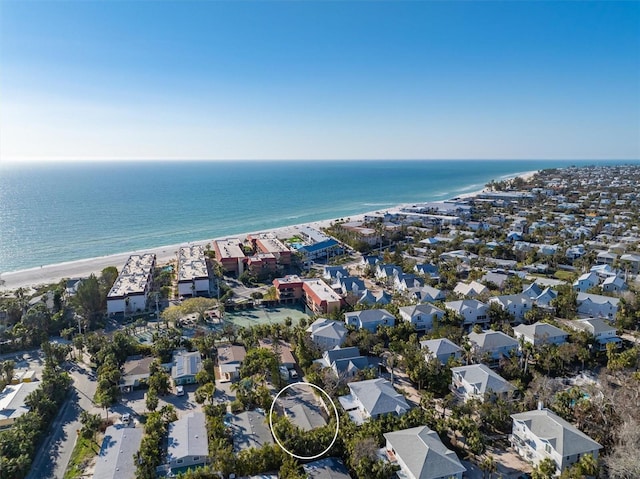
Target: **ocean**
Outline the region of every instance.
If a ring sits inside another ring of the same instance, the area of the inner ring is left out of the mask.
[[[442,161],[390,161],[307,161],[123,162],[15,164],[0,166],[0,273],[56,263],[279,227],[325,219],[344,217],[405,203],[444,199],[480,189],[492,179],[498,180],[518,173],[545,168],[602,163],[591,161],[490,161],[482,160]]]

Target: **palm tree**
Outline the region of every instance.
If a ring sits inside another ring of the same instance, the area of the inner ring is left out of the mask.
[[[497,472],[497,465],[495,461],[492,456],[487,455],[483,459],[480,465],[480,467],[483,472],[483,479],[487,478],[486,473],[488,473],[488,479],[492,479],[493,473]]]

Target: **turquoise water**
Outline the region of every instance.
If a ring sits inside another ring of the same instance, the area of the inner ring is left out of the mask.
[[[593,161],[393,161],[334,161],[154,162],[74,163],[12,165],[0,167],[0,272],[167,245],[356,214],[410,202],[442,199],[482,188],[489,181],[522,172],[544,168],[597,163]]]

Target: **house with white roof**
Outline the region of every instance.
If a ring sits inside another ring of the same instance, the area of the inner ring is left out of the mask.
[[[195,377],[198,372],[202,370],[202,360],[199,351],[192,352],[178,351],[173,354],[173,362],[171,370],[171,376],[176,386],[187,384],[194,384],[196,381]]]
[[[370,380],[348,383],[350,395],[338,397],[343,409],[348,412],[351,419],[359,425],[370,418],[376,418],[382,415],[391,414],[399,416],[405,414],[410,408],[405,398],[399,393],[395,389],[392,384],[384,379],[379,378]]]
[[[169,424],[168,429],[167,463],[170,470],[175,472],[187,467],[195,467],[205,465],[208,461],[208,439],[205,414],[201,412],[191,412],[178,420]]]
[[[0,429],[9,427],[14,423],[16,419],[29,411],[29,407],[25,403],[26,397],[35,390],[39,388],[40,384],[31,382],[21,382],[23,383],[6,385],[0,394]]]
[[[471,281],[470,283],[466,283],[460,282],[454,288],[453,292],[467,298],[473,298],[479,295],[489,293],[489,289],[484,285],[476,281]]]
[[[462,348],[461,348],[447,338],[440,338],[438,339],[424,340],[420,342],[421,347],[425,352],[425,358],[429,360],[436,357],[442,364],[447,364],[450,358],[460,359],[462,355]]]
[[[325,318],[319,318],[309,326],[306,331],[310,333],[311,340],[322,350],[325,351],[341,346],[344,342],[348,334],[348,332],[345,326],[342,322],[330,320]]]
[[[586,292],[591,288],[599,285],[599,279],[597,274],[593,272],[583,273],[573,284],[573,289],[580,292]]]
[[[484,303],[474,299],[465,299],[467,300],[451,301],[444,303],[446,309],[448,309],[456,313],[463,318],[463,322],[464,326],[471,326],[477,324],[485,324],[489,322],[487,314],[488,312],[488,306]]]
[[[577,296],[577,310],[578,314],[584,317],[604,317],[610,319],[615,318],[618,309],[619,299],[601,295],[579,292]]]
[[[122,424],[107,426],[101,448],[96,458],[93,479],[134,479],[136,475],[135,453],[139,450],[143,435],[143,428],[128,427]]]
[[[614,343],[617,347],[621,347],[622,340],[618,337],[616,328],[606,320],[599,318],[585,318],[571,321],[571,326],[575,329],[585,331],[594,336],[599,351],[605,351],[608,343]]]
[[[372,310],[366,310],[350,312],[345,313],[345,323],[354,327],[358,330],[363,329],[367,329],[374,334],[379,326],[395,326],[395,317],[390,313],[384,309],[374,309]]]
[[[496,303],[515,318],[515,320],[519,322],[523,320],[525,313],[531,310],[533,305],[533,300],[525,294],[521,293],[520,294],[504,295],[493,297],[489,299],[489,303]]]
[[[560,473],[569,466],[577,462],[583,455],[591,454],[597,461],[599,450],[603,447],[574,426],[547,409],[540,409],[512,415],[513,423],[510,439],[512,446],[522,457],[536,465],[548,457],[556,463],[556,473]]]
[[[413,428],[390,432],[384,434],[386,441],[386,455],[391,463],[395,463],[399,466],[398,477],[410,479],[462,479],[463,474],[466,470],[455,453],[444,446],[437,433],[426,426],[420,426]]]
[[[542,322],[537,322],[530,325],[521,324],[513,328],[516,339],[524,338],[523,340],[537,347],[546,344],[553,344],[558,345],[566,342],[568,335],[564,330],[550,324]]]
[[[517,353],[519,345],[518,341],[511,337],[500,331],[486,331],[481,333],[477,333],[473,332],[469,333],[468,337],[476,354],[483,356],[488,354],[493,360],[498,360],[505,356],[508,357]]]
[[[452,376],[451,391],[458,397],[466,401],[470,399],[477,399],[484,402],[485,394],[492,394],[506,400],[511,399],[516,389],[516,388],[507,381],[484,364],[474,364],[465,366],[451,368]]]
[[[425,331],[433,329],[433,324],[434,320],[441,320],[444,315],[444,311],[429,303],[423,303],[423,304],[401,307],[399,309],[401,319],[414,325],[418,331]]]

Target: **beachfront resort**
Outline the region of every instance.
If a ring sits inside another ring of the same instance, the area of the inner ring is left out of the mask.
[[[69,477],[116,479],[164,477],[205,478],[405,478],[638,477],[640,450],[640,299],[640,166],[597,166],[544,170],[530,176],[489,183],[482,192],[439,202],[416,203],[314,225],[302,225],[184,245],[162,261],[155,253],[133,254],[125,261],[89,275],[5,292],[0,301],[1,358],[0,385],[0,477],[44,477],[47,466]],[[311,383],[328,396],[304,390],[302,383]]]

